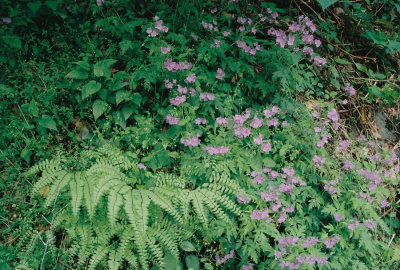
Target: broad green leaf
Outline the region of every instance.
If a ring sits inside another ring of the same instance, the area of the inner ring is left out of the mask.
[[[37,1],[33,2],[29,2],[27,5],[32,12],[35,13],[39,10],[42,5],[41,1]]]
[[[328,8],[330,6],[339,1],[337,0],[317,0],[317,1],[321,6],[323,9],[324,10]]]
[[[101,83],[97,82],[93,80],[91,80],[91,81],[84,86],[83,85],[82,92],[82,100],[83,100],[97,92],[101,89]]]
[[[191,255],[186,256],[185,261],[188,269],[195,270],[199,270],[200,268],[200,263],[199,258],[195,255],[191,254]]]
[[[67,78],[76,79],[87,79],[88,77],[88,73],[84,71],[74,70],[72,70],[72,71],[68,73],[65,77]]]
[[[98,99],[94,101],[93,106],[92,104],[93,114],[96,121],[107,109],[107,103],[99,99]]]
[[[53,130],[57,130],[56,124],[53,118],[47,115],[43,115],[41,119],[38,120],[39,125],[45,128]]]
[[[172,253],[166,252],[165,259],[164,257],[165,265],[165,269],[168,270],[181,270],[182,268],[180,261],[171,254]]]
[[[96,63],[94,66],[94,75],[98,77],[110,77],[111,75],[111,69],[110,69],[113,64],[117,62],[117,60],[110,59],[106,59]]]
[[[350,64],[352,63],[344,59],[338,58],[336,58],[335,61],[336,62],[340,64]]]
[[[78,64],[76,65],[83,69],[87,71],[90,71],[90,64],[84,61],[79,61],[75,63]]]
[[[189,252],[196,251],[195,247],[194,246],[191,242],[187,241],[183,241],[185,242],[182,242],[181,247],[182,250]]]
[[[22,46],[21,41],[18,36],[3,36],[1,37],[4,43],[13,48],[17,49],[21,49]]]
[[[121,90],[116,93],[116,103],[117,105],[123,101],[130,101],[128,100],[132,99],[132,94],[130,92],[123,90]]]
[[[31,151],[26,147],[21,151],[20,156],[22,158],[28,163],[30,162],[30,158],[32,154],[32,151]]]
[[[136,111],[136,110],[135,106],[131,103],[127,103],[129,104],[124,104],[122,108],[122,113],[125,120],[126,120],[131,116],[134,111]]]

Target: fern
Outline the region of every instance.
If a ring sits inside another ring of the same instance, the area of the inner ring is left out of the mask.
[[[180,242],[191,235],[184,235],[184,227],[198,228],[207,227],[212,218],[231,223],[231,215],[241,215],[232,198],[240,187],[229,176],[231,163],[216,164],[212,162],[206,166],[204,172],[206,177],[199,175],[199,179],[191,179],[192,173],[178,175],[162,173],[150,176],[156,181],[149,188],[138,184],[143,182],[137,169],[136,162],[114,147],[107,145],[97,150],[90,150],[81,154],[76,166],[70,161],[56,157],[54,161],[43,162],[33,168],[30,173],[42,173],[32,190],[37,193],[43,186],[51,186],[46,202],[46,207],[56,201],[59,194],[68,194],[70,198],[70,208],[60,212],[53,226],[66,228],[72,241],[70,248],[70,255],[79,257],[77,266],[88,265],[88,269],[95,269],[107,265],[111,269],[119,269],[126,263],[134,268],[149,269],[153,264],[163,270],[165,251],[178,259]],[[195,219],[200,226],[192,225]],[[193,183],[203,183],[196,187]]]

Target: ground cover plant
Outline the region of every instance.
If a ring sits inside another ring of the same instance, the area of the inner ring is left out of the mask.
[[[1,208],[0,267],[6,269],[399,269],[400,255],[398,208],[399,162],[398,153],[399,121],[399,31],[397,23],[400,3],[388,1],[218,1],[54,1],[2,1],[0,62],[4,71],[1,76]]]

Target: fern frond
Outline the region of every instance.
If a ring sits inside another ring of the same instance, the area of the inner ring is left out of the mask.
[[[109,250],[108,251],[107,247],[101,246],[97,248],[90,260],[89,266],[88,269],[96,269],[97,266],[100,262],[102,260],[105,258]]]

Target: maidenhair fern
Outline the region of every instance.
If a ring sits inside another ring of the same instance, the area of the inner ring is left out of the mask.
[[[70,206],[59,214],[53,227],[61,227],[67,230],[72,241],[70,248],[71,257],[78,257],[76,268],[87,264],[89,269],[96,269],[101,265],[107,265],[111,269],[120,269],[126,267],[148,269],[154,264],[163,270],[166,252],[179,259],[179,247],[182,240],[187,239],[184,228],[188,224],[198,223],[197,228],[206,228],[212,219],[218,219],[228,223],[232,222],[232,215],[240,215],[240,211],[235,204],[233,199],[239,186],[231,179],[227,165],[208,164],[204,174],[196,176],[198,180],[184,170],[179,174],[153,173],[140,171],[133,155],[125,154],[107,144],[97,151],[89,150],[81,154],[79,158],[71,159],[61,158],[61,155],[50,161],[45,161],[31,169],[28,175],[42,173],[32,190],[36,192],[48,185],[50,189],[46,201],[47,206],[54,204],[59,196],[69,197]]]

